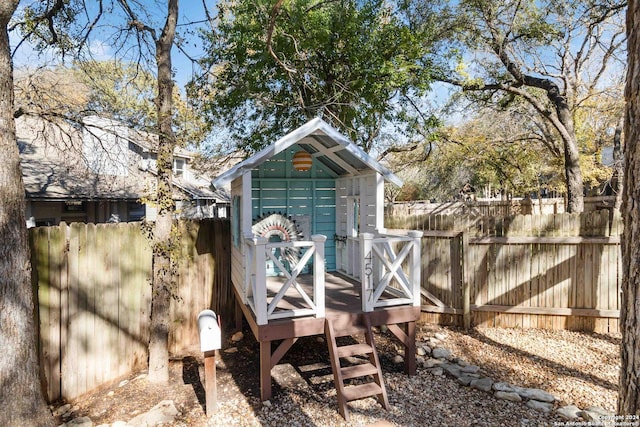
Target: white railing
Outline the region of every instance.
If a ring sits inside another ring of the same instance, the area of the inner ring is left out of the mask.
[[[267,324],[269,320],[274,319],[313,315],[317,317],[325,317],[325,271],[324,248],[326,236],[322,235],[311,235],[311,241],[269,242],[264,238],[250,234],[245,236],[246,251],[245,256],[248,286],[245,286],[245,299],[255,313],[257,324],[262,325]],[[275,268],[284,276],[285,280],[272,298],[268,302],[267,287],[267,260],[271,260]],[[298,277],[313,256],[313,286],[312,297],[307,293],[298,281]],[[289,289],[294,289],[304,302],[305,308],[287,309],[277,309]],[[294,265],[285,262],[275,254],[289,248],[307,248]]]
[[[377,237],[370,233],[360,233],[361,253],[362,311],[367,312],[373,311],[375,308],[409,304],[415,306],[420,306],[421,238],[423,234],[421,231],[410,231],[407,236],[392,236],[388,235]]]

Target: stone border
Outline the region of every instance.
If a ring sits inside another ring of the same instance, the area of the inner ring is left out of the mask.
[[[418,364],[432,374],[438,376],[446,375],[455,379],[462,385],[493,394],[495,398],[517,402],[522,402],[528,407],[546,413],[554,412],[564,419],[571,420],[581,419],[585,421],[598,423],[592,425],[607,425],[606,420],[613,420],[616,414],[595,406],[584,409],[571,405],[556,407],[557,397],[541,389],[520,387],[506,382],[496,382],[491,378],[482,374],[482,369],[478,366],[470,364],[460,358],[455,357],[450,350],[445,347],[443,343],[447,338],[446,334],[437,332],[425,342],[417,343],[416,348]]]

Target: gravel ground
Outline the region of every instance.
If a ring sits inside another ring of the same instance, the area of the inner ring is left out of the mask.
[[[520,403],[497,399],[491,394],[460,385],[455,379],[435,375],[420,366],[414,377],[404,375],[398,359],[400,346],[387,334],[376,334],[377,346],[383,369],[391,410],[386,411],[372,398],[349,403],[350,422],[346,423],[338,412],[326,346],[321,338],[304,338],[296,344],[274,372],[273,398],[264,405],[259,398],[258,363],[259,347],[249,331],[243,339],[218,357],[217,374],[219,407],[214,416],[208,419],[203,412],[202,364],[192,357],[179,358],[172,363],[171,385],[160,390],[154,389],[145,381],[132,379],[125,385],[106,387],[77,401],[74,416],[85,415],[91,417],[95,425],[130,419],[136,414],[147,410],[163,399],[173,399],[180,413],[171,426],[378,426],[541,426],[564,425],[566,421],[553,414],[543,414]],[[422,324],[418,332],[418,345],[426,344],[437,332],[442,339],[437,345],[452,350],[454,356],[481,367],[481,373],[494,379],[525,387],[540,388],[554,394],[559,400],[555,407],[574,404],[582,408],[598,406],[611,411],[615,410],[618,379],[620,337],[616,336],[557,331],[500,329],[480,329],[465,333],[460,330]]]

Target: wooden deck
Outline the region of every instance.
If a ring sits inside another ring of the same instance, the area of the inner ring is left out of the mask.
[[[271,398],[271,370],[300,337],[319,335],[324,335],[325,318],[303,317],[271,320],[265,325],[258,325],[254,314],[249,306],[239,303],[236,317],[236,326],[241,327],[242,316],[245,317],[256,339],[260,343],[261,399],[265,401]],[[325,316],[331,320],[335,329],[345,332],[361,324],[362,304],[359,292],[360,284],[336,273],[325,273]],[[420,318],[420,307],[406,305],[380,308],[368,314],[372,326],[388,325],[389,329],[405,348],[405,372],[410,375],[415,374],[416,367],[415,350],[415,322]],[[288,292],[282,303],[282,308],[296,308],[301,300],[293,292]],[[281,279],[276,277],[268,279],[268,296],[274,295]],[[302,286],[311,286],[312,276],[299,276],[298,281]],[[272,341],[279,341],[278,346],[272,352]],[[234,287],[237,302],[242,300]]]

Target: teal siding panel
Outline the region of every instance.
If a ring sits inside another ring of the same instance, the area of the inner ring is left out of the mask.
[[[277,162],[272,165],[263,164],[264,168],[255,173],[252,181],[253,189],[252,194],[253,216],[254,220],[259,216],[263,216],[270,212],[279,212],[292,217],[300,215],[309,217],[310,233],[328,236],[325,245],[325,259],[327,271],[332,271],[336,270],[336,252],[333,238],[335,234],[335,182],[331,179],[316,180],[299,178],[291,179],[273,179],[270,175],[275,174],[277,169],[285,163]],[[261,179],[257,176],[261,176],[268,179]]]

